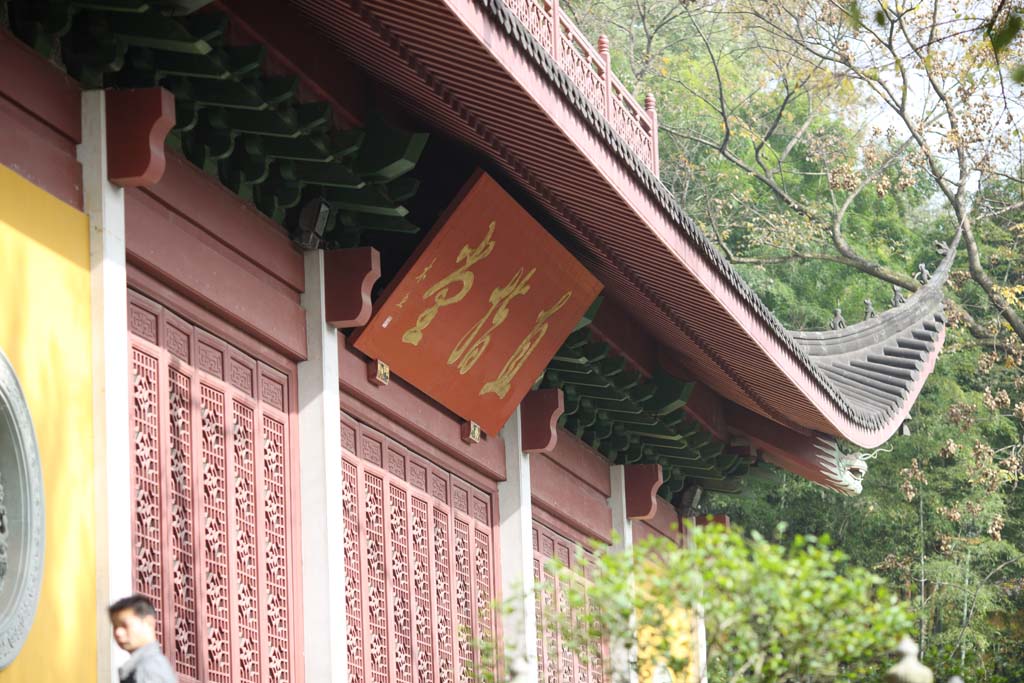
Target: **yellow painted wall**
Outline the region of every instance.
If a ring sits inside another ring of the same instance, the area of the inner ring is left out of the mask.
[[[46,536],[44,570],[40,602],[31,632],[19,656],[0,675],[0,683],[39,681],[96,682],[95,539],[93,485],[90,299],[88,223],[85,215],[31,184],[4,166],[0,166],[0,346],[13,364],[30,408],[39,445],[45,491]]]
[[[673,683],[699,683],[697,640],[697,622],[695,616],[688,610],[663,606],[657,619],[644,618],[637,634],[638,683],[655,683],[669,681]],[[672,672],[672,662],[685,662],[685,671]],[[654,625],[659,624],[661,629]]]

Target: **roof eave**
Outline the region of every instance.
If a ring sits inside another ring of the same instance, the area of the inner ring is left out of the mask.
[[[783,425],[829,433],[869,448],[885,442],[902,423],[928,372],[910,389],[902,408],[884,419],[864,420],[820,374],[800,347],[679,207],[664,186],[648,172],[502,4],[493,0],[439,0],[430,4],[398,0],[388,3],[345,2],[327,7],[312,0],[294,0],[336,44],[380,80],[402,93],[426,118],[490,156],[583,246],[582,259],[637,316],[660,342],[684,356],[700,379],[724,396]],[[929,357],[928,371],[933,367],[936,352]]]

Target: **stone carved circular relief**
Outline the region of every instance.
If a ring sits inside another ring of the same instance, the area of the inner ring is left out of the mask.
[[[0,669],[6,668],[14,659],[23,645],[34,618],[40,593],[45,534],[42,474],[37,443],[28,407],[14,371],[5,355],[0,350]]]

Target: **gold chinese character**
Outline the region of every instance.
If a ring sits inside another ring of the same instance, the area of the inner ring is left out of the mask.
[[[409,299],[409,295],[410,294],[406,293],[401,300],[397,303],[395,307],[399,309],[403,307],[408,300]]]
[[[483,385],[479,393],[480,397],[489,393],[495,393],[500,398],[504,398],[508,392],[512,381],[546,334],[549,326],[547,321],[569,301],[572,295],[571,289],[563,295],[551,308],[541,311],[537,316],[535,325],[512,354],[502,369],[497,378]]]
[[[436,261],[436,257],[415,277],[415,281],[419,283],[423,282],[432,268]]]
[[[459,340],[447,360],[448,366],[457,362],[460,375],[466,374],[473,366],[489,345],[491,333],[505,321],[509,312],[508,308],[513,298],[526,294],[530,289],[529,282],[537,269],[532,269],[523,277],[524,268],[520,268],[506,286],[493,289],[489,298],[490,308],[470,330]],[[484,334],[480,335],[481,330],[490,319],[490,326]]]
[[[496,245],[491,238],[495,228],[495,222],[491,222],[484,238],[477,247],[471,248],[467,243],[460,251],[456,261],[462,265],[427,289],[422,296],[423,300],[434,298],[432,305],[422,311],[419,315],[414,326],[405,331],[402,337],[402,342],[418,346],[423,336],[423,331],[432,323],[440,308],[460,302],[469,293],[474,281],[474,273],[469,270],[473,265],[487,257]],[[449,289],[457,284],[460,288],[453,295]]]

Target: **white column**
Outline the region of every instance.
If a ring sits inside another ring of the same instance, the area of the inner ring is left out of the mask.
[[[305,253],[305,289],[301,302],[306,312],[307,360],[298,365],[299,426],[302,546],[302,567],[305,681],[344,683],[347,679],[346,622],[345,611],[344,526],[341,497],[343,484],[341,454],[338,348],[338,331],[325,322],[324,273],[323,252],[315,250]]]
[[[617,552],[633,552],[633,544],[632,521],[627,517],[625,485],[625,465],[615,465],[610,468],[611,495],[608,499],[612,514],[612,526],[616,536],[613,550]],[[610,652],[613,680],[629,683],[637,683],[637,671],[630,663],[634,656],[628,644],[614,640],[610,645]],[[627,589],[632,591],[632,585]]]
[[[536,683],[538,679],[537,662],[537,624],[534,591],[532,527],[532,502],[529,455],[522,451],[520,411],[518,407],[502,430],[506,456],[506,480],[498,484],[500,524],[500,551],[503,600],[513,608],[503,615],[503,634],[507,656],[506,664],[513,683]]]
[[[612,547],[615,552],[631,551],[633,547],[632,523],[627,516],[625,490],[625,465],[615,465],[610,468],[611,495],[608,499],[612,514],[612,528],[617,537]]]
[[[90,233],[94,479],[96,527],[96,609],[98,682],[117,681],[116,668],[127,656],[113,641],[107,610],[109,603],[132,593],[132,532],[129,430],[129,399],[124,190],[109,183],[107,169],[107,136],[103,90],[90,90],[82,94],[82,141],[76,152],[82,166],[84,207],[89,219]]]

